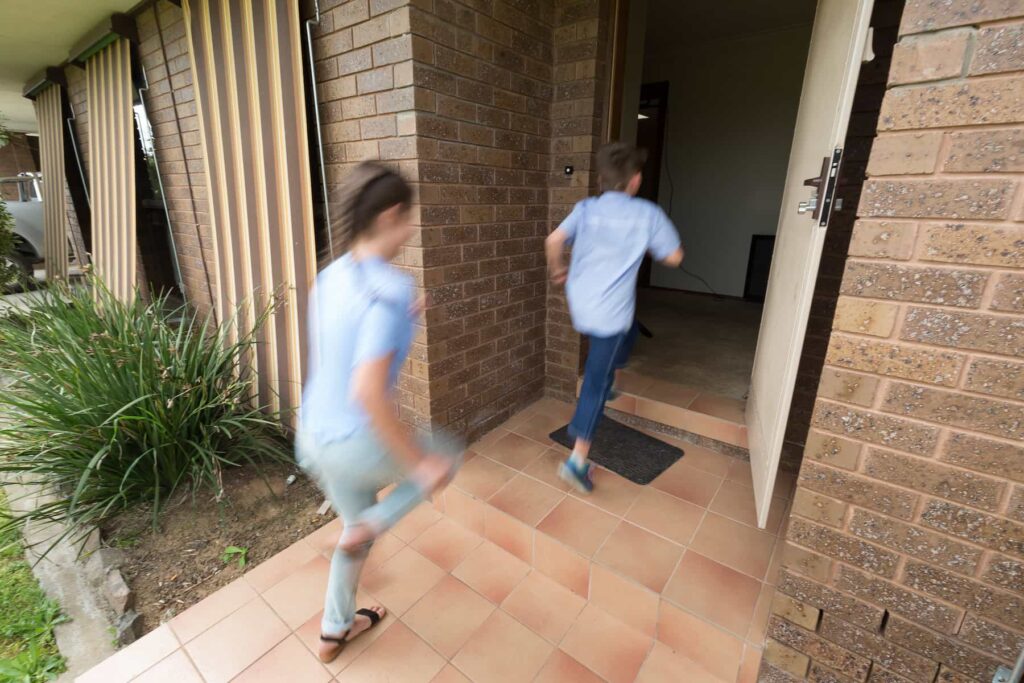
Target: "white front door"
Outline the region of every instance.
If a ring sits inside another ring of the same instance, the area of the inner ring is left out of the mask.
[[[821,206],[820,217],[815,217],[812,196],[824,204],[829,173],[843,146],[867,35],[873,0],[819,0],[814,24],[785,187],[746,412],[752,470],[759,526],[766,525],[820,258],[830,206]],[[818,191],[804,185],[805,180],[820,175],[826,156],[825,173]]]

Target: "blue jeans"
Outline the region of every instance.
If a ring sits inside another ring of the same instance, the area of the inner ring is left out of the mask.
[[[589,349],[584,369],[583,381],[575,412],[569,427],[570,437],[591,442],[604,412],[604,407],[614,383],[615,370],[624,368],[627,363],[638,333],[639,326],[635,321],[630,329],[625,332],[608,337],[589,336]]]
[[[386,447],[372,434],[366,434],[339,441],[320,443],[300,433],[296,441],[296,452],[298,465],[317,482],[338,515],[346,523],[368,523],[379,529],[389,529],[428,497],[428,493],[407,477],[407,472],[391,455]],[[354,556],[336,548],[332,556],[321,629],[323,634],[337,636],[346,632],[352,625],[356,609],[355,600],[359,576],[367,555]],[[461,463],[462,451],[455,443],[437,437],[422,444],[425,451],[451,455],[457,468]],[[395,489],[378,503],[376,493],[391,483],[398,483]]]

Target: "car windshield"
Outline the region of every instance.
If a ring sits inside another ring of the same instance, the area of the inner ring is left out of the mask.
[[[19,176],[0,178],[0,197],[7,201],[18,202],[41,201],[41,174],[24,174]]]

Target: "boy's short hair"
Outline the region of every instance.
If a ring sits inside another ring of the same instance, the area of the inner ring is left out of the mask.
[[[600,148],[597,154],[597,169],[600,183],[603,190],[624,190],[633,176],[642,171],[647,155],[646,151],[624,142],[611,142]]]

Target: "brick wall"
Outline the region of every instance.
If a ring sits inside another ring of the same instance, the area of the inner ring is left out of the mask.
[[[1024,2],[907,0],[886,93],[843,279],[824,371],[835,380],[819,389],[790,523],[760,680],[991,682],[997,664],[1011,662],[1024,644],[1024,365],[1024,197],[1020,151],[1024,133]]]

